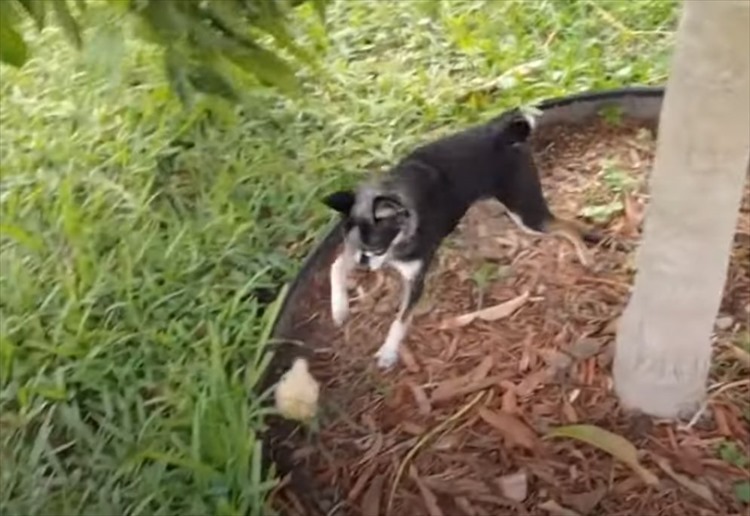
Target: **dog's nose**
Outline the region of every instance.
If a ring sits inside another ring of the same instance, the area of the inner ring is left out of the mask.
[[[359,264],[363,266],[364,266],[368,265],[369,261],[369,258],[365,253],[361,253],[359,257]]]

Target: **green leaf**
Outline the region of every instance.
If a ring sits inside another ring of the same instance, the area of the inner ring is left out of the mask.
[[[440,0],[418,0],[417,4],[420,11],[424,13],[428,17],[432,19],[436,19],[440,17],[442,6]]]
[[[66,0],[53,0],[52,5],[58,21],[64,32],[70,41],[78,48],[82,48],[82,42],[79,25],[68,9]]]
[[[230,81],[221,73],[215,69],[207,65],[199,65],[191,68],[187,73],[187,78],[194,88],[199,91],[224,98],[231,101],[237,101],[239,98]]]
[[[746,480],[737,482],[733,485],[733,489],[735,496],[737,500],[744,504],[750,504],[750,481]]]
[[[248,38],[242,44],[217,31],[198,25],[193,28],[193,32],[201,45],[221,54],[244,71],[253,75],[266,85],[273,85],[285,92],[291,94],[297,93],[299,86],[293,69],[287,62],[272,52],[265,49]]]
[[[322,23],[326,24],[326,8],[329,0],[311,0],[312,4]]]
[[[46,9],[45,8],[46,4],[41,0],[18,0],[18,1],[32,18],[39,30],[44,29]]]
[[[43,249],[43,243],[40,238],[30,233],[18,226],[0,223],[0,237],[8,238],[34,251],[39,251]]]
[[[193,93],[186,69],[188,65],[187,61],[182,54],[172,47],[168,47],[164,55],[164,60],[165,72],[170,86],[184,106],[188,107],[192,106],[193,98]]]
[[[294,70],[287,62],[273,53],[261,47],[252,48],[235,48],[224,52],[227,58],[246,71],[253,74],[262,82],[267,85],[272,85],[289,94],[298,93],[299,85]]]
[[[0,22],[8,25],[12,27],[15,27],[25,19],[23,13],[19,11],[17,4],[11,1],[4,0],[0,0]]]
[[[11,341],[0,335],[0,385],[3,385],[10,380],[12,370],[17,348]]]
[[[173,44],[176,40],[185,36],[188,29],[189,23],[185,15],[172,0],[150,0],[140,12],[141,16],[148,24],[154,32],[158,40],[164,44]],[[196,20],[192,23],[200,23],[200,20]]]
[[[0,60],[13,66],[21,68],[28,58],[28,52],[26,44],[21,36],[10,24],[7,18],[3,17],[0,20]]]
[[[269,6],[265,4],[259,4],[261,8],[258,14],[252,17],[252,24],[273,37],[275,42],[287,50],[293,55],[304,62],[311,65],[315,63],[313,55],[299,45],[295,43],[293,34],[288,29],[283,16],[283,12],[277,5]],[[242,44],[252,48],[258,47],[244,28],[245,26],[240,18],[231,7],[233,4],[226,2],[215,2],[208,5],[209,15],[216,21],[221,24],[222,28]]]
[[[623,202],[616,200],[607,204],[587,206],[583,207],[579,212],[580,216],[591,219],[599,223],[605,223],[609,221],[612,216],[620,212],[624,209]]]
[[[623,437],[593,425],[570,425],[553,429],[546,434],[545,439],[556,437],[566,437],[575,439],[592,445],[620,460],[627,465],[643,479],[648,485],[655,486],[659,484],[659,478],[639,463],[637,450],[634,445]]]
[[[601,108],[599,112],[599,116],[606,122],[610,125],[617,126],[621,125],[624,115],[622,107],[618,105],[606,105]]]
[[[743,468],[750,464],[750,458],[746,456],[738,445],[738,444],[732,441],[725,441],[720,444],[718,449],[719,455],[722,460],[739,468]]]

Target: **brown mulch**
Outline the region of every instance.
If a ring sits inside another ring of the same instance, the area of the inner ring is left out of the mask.
[[[400,515],[583,514],[629,515],[634,514],[748,514],[732,492],[734,483],[750,478],[750,469],[721,460],[716,449],[726,440],[734,441],[741,452],[750,453],[750,389],[746,359],[732,346],[748,329],[750,310],[750,187],[746,189],[717,330],[712,384],[735,382],[713,398],[705,417],[691,427],[629,416],[619,406],[612,389],[611,364],[615,322],[625,304],[633,277],[633,254],[602,247],[589,250],[594,265],[582,267],[569,243],[558,238],[523,235],[502,213],[502,207],[489,201],[473,208],[444,247],[432,269],[424,299],[404,345],[401,360],[391,373],[377,370],[373,356],[386,334],[399,302],[399,283],[392,273],[358,273],[352,282],[352,314],[342,329],[335,329],[329,317],[328,268],[319,270],[295,309],[295,338],[316,349],[311,369],[323,386],[321,428],[313,438],[295,437],[297,465],[312,474],[310,489],[330,515]],[[646,176],[653,162],[653,134],[638,122],[626,120],[616,127],[599,121],[578,127],[551,127],[540,132],[535,143],[545,191],[555,212],[573,217],[585,206],[621,200],[624,207],[602,224],[621,241],[637,242],[644,205],[647,201]],[[621,462],[591,446],[571,439],[541,439],[548,428],[573,423],[593,424],[624,436],[640,450],[642,464],[661,479],[658,487],[648,486]],[[444,329],[443,322],[456,316],[525,296],[515,313],[496,321],[477,320],[460,328]],[[274,494],[273,503],[283,514],[301,514],[298,497],[283,487]],[[627,195],[612,191],[623,185],[614,169],[637,181]],[[713,504],[694,493],[708,488]]]

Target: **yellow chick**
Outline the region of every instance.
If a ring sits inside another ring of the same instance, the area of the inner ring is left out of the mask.
[[[319,383],[310,375],[308,361],[303,358],[297,358],[289,369],[281,378],[275,390],[275,400],[276,408],[284,418],[307,422],[314,418],[317,413],[319,392]]]

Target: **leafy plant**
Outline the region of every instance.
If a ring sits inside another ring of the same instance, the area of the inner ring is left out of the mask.
[[[623,116],[623,112],[622,108],[618,105],[608,105],[603,107],[599,111],[599,115],[607,124],[615,126],[619,126],[622,122]]]
[[[734,483],[733,488],[734,493],[737,500],[745,504],[750,504],[750,481],[745,480]]]
[[[624,204],[620,198],[620,194],[626,194],[631,192],[636,188],[638,181],[630,175],[613,161],[607,161],[603,163],[603,170],[601,174],[602,180],[607,191],[607,194],[603,194],[603,198],[610,198],[613,193],[617,198],[608,202],[598,202],[582,208],[579,213],[580,216],[588,218],[598,223],[606,223],[614,216],[620,213],[624,210]]]
[[[583,207],[579,212],[580,216],[590,219],[598,223],[606,223],[615,215],[623,211],[624,207],[623,203],[619,199],[608,203],[588,206]]]
[[[629,193],[637,186],[638,181],[627,172],[621,168],[614,161],[605,161],[603,168],[602,177],[604,182],[611,192],[618,194],[621,193]]]
[[[485,261],[483,264],[476,269],[472,275],[472,279],[476,285],[477,295],[477,305],[480,310],[482,308],[487,288],[491,282],[499,276],[500,272],[497,265]]]
[[[723,441],[719,444],[717,452],[720,458],[724,461],[739,468],[743,468],[750,464],[750,458],[741,449],[736,442],[730,441]]]
[[[290,9],[305,3],[312,4],[323,20],[327,0],[198,0],[108,0],[95,6],[104,6],[135,24],[137,35],[161,47],[165,72],[172,89],[184,104],[191,104],[196,91],[235,101],[239,99],[241,90],[254,85],[273,87],[288,95],[297,95],[300,87],[293,62],[281,55],[286,53],[302,63],[316,68],[314,54],[299,44],[291,30]],[[29,51],[22,30],[28,27],[27,18],[41,31],[53,17],[73,45],[80,49],[84,45],[83,27],[91,22],[86,16],[91,0],[79,0],[74,4],[78,11],[74,16],[71,0],[3,0],[0,4],[0,60],[15,67],[22,67],[29,57]],[[121,37],[121,32],[112,30],[110,37]],[[269,40],[273,41],[277,51],[268,49]]]

